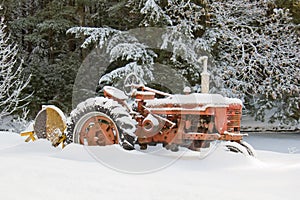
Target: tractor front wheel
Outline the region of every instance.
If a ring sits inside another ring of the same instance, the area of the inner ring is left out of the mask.
[[[237,142],[233,142],[228,141],[224,142],[223,141],[223,146],[225,146],[229,151],[237,153],[241,153],[247,156],[257,157],[256,156],[256,155],[255,151],[251,145],[244,141]]]

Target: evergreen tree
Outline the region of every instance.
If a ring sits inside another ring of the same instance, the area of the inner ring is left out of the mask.
[[[82,53],[77,45],[78,42],[73,40],[69,35],[66,35],[66,30],[76,24],[78,19],[76,15],[78,6],[69,1],[47,0],[49,1],[27,0],[18,1],[14,0],[10,0],[4,3],[5,15],[10,18],[9,27],[12,31],[12,39],[18,42],[20,49],[19,55],[24,58],[24,65],[27,70],[26,72],[32,74],[31,82],[24,92],[28,94],[34,93],[29,106],[32,116],[34,117],[43,104],[54,104],[62,108],[65,112],[69,112],[71,109],[72,86],[82,58]]]

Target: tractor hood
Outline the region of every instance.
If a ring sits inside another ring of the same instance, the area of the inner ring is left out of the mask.
[[[173,106],[178,107],[184,107],[189,105],[200,106],[208,105],[213,106],[222,107],[222,106],[226,107],[230,104],[238,104],[242,105],[242,101],[240,99],[223,97],[222,95],[218,94],[210,94],[196,93],[192,93],[194,94],[185,95],[181,95],[179,94],[170,96],[166,98],[161,99],[145,100],[147,108],[148,107],[164,107],[172,104]]]

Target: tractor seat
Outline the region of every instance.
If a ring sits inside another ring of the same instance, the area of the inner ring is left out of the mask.
[[[112,97],[112,98],[117,100],[124,101],[128,99],[128,98],[123,91],[120,90],[114,87],[110,86],[104,86],[104,95],[107,97]]]

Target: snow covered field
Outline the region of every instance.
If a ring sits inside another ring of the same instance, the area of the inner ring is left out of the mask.
[[[140,199],[192,199],[205,200],[217,199],[258,200],[262,199],[273,200],[277,199],[296,200],[300,186],[300,135],[289,135],[289,139],[279,136],[273,137],[262,135],[249,136],[246,140],[257,149],[257,158],[248,157],[238,154],[227,152],[221,147],[217,148],[213,153],[204,159],[200,159],[199,153],[183,150],[176,153],[164,150],[150,153],[143,153],[139,151],[125,151],[116,146],[89,148],[80,145],[72,144],[63,149],[51,147],[48,141],[40,140],[33,143],[25,143],[23,138],[16,134],[0,132],[0,194],[2,200],[37,200],[70,199],[74,200],[85,199],[121,199],[125,200]],[[119,171],[141,172],[139,174],[123,173]],[[110,167],[116,167],[118,171]],[[152,173],[144,173],[148,170]]]

